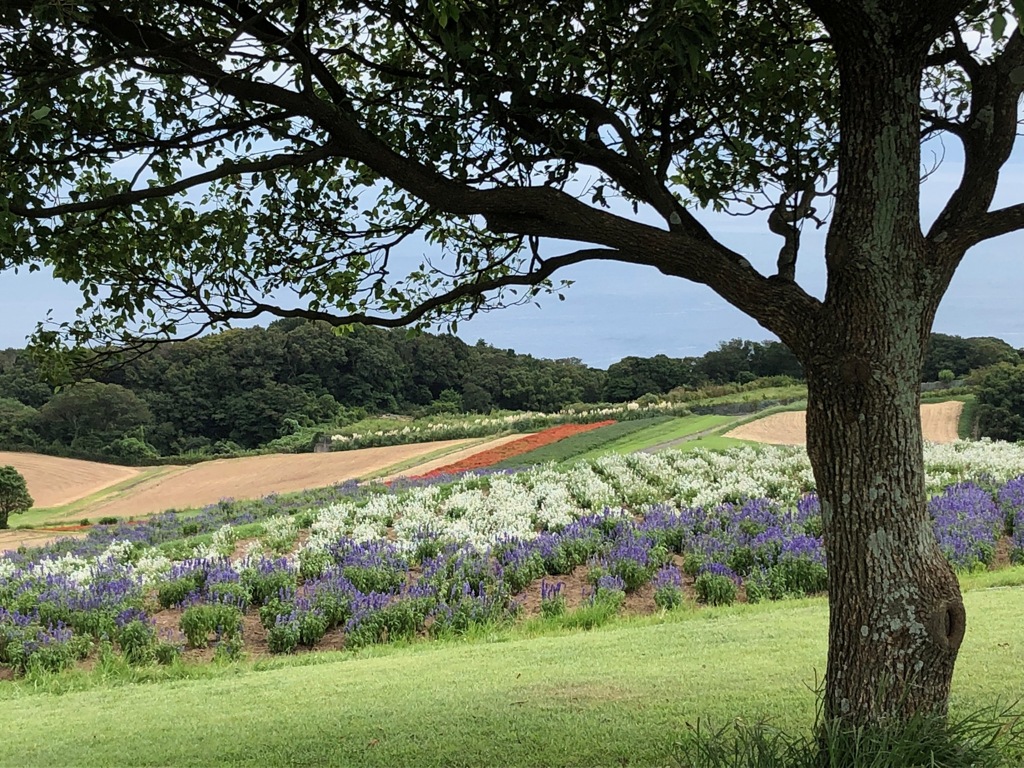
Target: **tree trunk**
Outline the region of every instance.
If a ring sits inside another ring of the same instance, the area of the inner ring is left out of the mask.
[[[918,391],[919,359],[876,348],[869,365],[861,364],[848,352],[836,356],[847,363],[808,370],[808,447],[821,499],[828,562],[830,610],[829,651],[825,698],[825,715],[855,724],[877,724],[893,718],[900,720],[920,711],[945,715],[953,668],[965,626],[965,614],[955,576],[937,545],[926,505]]]
[[[821,499],[829,575],[830,621],[824,716],[853,725],[873,725],[902,720],[919,711],[945,715],[954,664],[966,623],[956,578],[938,547],[926,507],[919,388],[924,349],[941,291],[932,273],[919,223],[919,73],[924,49],[908,53],[879,45],[849,48],[839,60],[844,86],[840,129],[843,136],[835,213],[826,248],[830,284],[818,323],[805,331],[803,357],[808,383],[808,449]]]

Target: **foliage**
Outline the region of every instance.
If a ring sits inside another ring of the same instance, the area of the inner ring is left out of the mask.
[[[8,527],[9,515],[22,513],[30,509],[34,502],[28,491],[27,484],[23,476],[11,465],[0,466],[0,530]]]
[[[699,574],[694,581],[694,588],[699,602],[715,606],[732,604],[737,596],[737,585],[734,577],[726,573],[717,572],[710,568]],[[723,566],[721,570],[727,570]]]
[[[1024,439],[1024,364],[1000,363],[980,372],[975,379],[974,391],[977,404],[975,413],[979,430],[982,435],[995,439],[1015,441]]]
[[[185,634],[190,645],[195,648],[204,648],[208,646],[211,634],[216,637],[217,642],[234,639],[241,635],[242,621],[242,614],[236,606],[218,603],[189,606],[183,613],[179,621],[181,631]]]
[[[938,333],[932,333],[925,351],[925,359],[922,372],[922,381],[928,382],[939,381],[946,381],[965,376],[975,371],[1001,363],[1017,364],[1021,362],[1019,352],[1003,340],[992,337],[974,337],[968,338]],[[954,375],[944,377],[946,371]]]
[[[965,768],[969,766],[985,766],[993,768],[1011,768],[1024,747],[1024,731],[1020,715],[1011,709],[987,707],[950,720],[920,712],[904,723],[888,723],[878,727],[843,728],[824,719],[820,710],[814,736],[792,735],[763,721],[752,723],[739,722],[718,727],[702,722],[690,726],[679,744],[679,762],[693,768],[814,768],[825,765],[836,768]]]
[[[67,665],[92,638],[111,637],[128,663],[171,662],[178,652],[173,642],[157,640],[148,616],[140,610],[148,593],[162,606],[184,606],[180,626],[190,645],[200,647],[216,637],[218,658],[233,659],[243,650],[236,628],[242,612],[257,612],[273,652],[285,653],[317,645],[328,631],[342,629],[349,648],[413,638],[418,635],[451,636],[506,623],[517,614],[517,594],[539,587],[541,615],[565,628],[593,628],[615,617],[629,592],[651,580],[656,605],[668,609],[682,604],[683,572],[696,577],[693,586],[700,602],[715,605],[736,600],[742,582],[748,603],[821,593],[827,585],[818,500],[803,492],[806,456],[788,449],[744,450],[729,455],[668,453],[615,456],[561,470],[546,468],[435,485],[349,487],[347,493],[319,497],[311,492],[253,502],[222,502],[199,516],[167,514],[153,520],[93,529],[85,540],[67,540],[34,554],[0,557],[0,611],[6,611],[12,668],[27,669],[33,653],[41,652],[39,664]],[[971,472],[979,482],[952,484],[930,501],[937,538],[955,568],[970,570],[991,562],[997,536],[1011,535],[1013,558],[1024,548],[1024,509],[1019,446],[982,443],[949,447],[929,446],[929,467],[942,479]],[[225,532],[225,521],[235,520],[252,530],[297,521],[301,516],[312,529],[296,558],[253,557],[232,564],[217,553],[216,540],[235,541],[241,529]],[[549,579],[587,564],[594,589],[577,609],[567,610],[563,583]],[[155,546],[166,536],[179,536],[187,532],[213,531],[183,541],[179,561],[170,560]],[[700,491],[701,507],[648,501],[676,494],[694,499]],[[788,502],[744,497],[768,489]],[[61,646],[37,639],[61,630]],[[621,508],[643,509],[639,521]],[[682,555],[683,571],[670,559]],[[293,519],[281,513],[302,509]]]

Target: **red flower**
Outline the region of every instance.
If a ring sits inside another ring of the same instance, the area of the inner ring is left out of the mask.
[[[609,420],[588,424],[566,424],[550,428],[475,454],[460,461],[409,479],[426,479],[447,474],[455,474],[489,467],[506,459],[517,456],[577,434],[613,424],[615,420]]]

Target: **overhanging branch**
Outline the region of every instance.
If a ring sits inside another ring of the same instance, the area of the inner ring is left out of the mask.
[[[32,219],[50,218],[62,215],[104,210],[116,207],[133,205],[147,200],[166,197],[234,175],[258,173],[289,167],[303,167],[331,157],[338,149],[329,143],[304,153],[283,153],[258,161],[240,161],[226,160],[216,168],[206,172],[182,179],[170,185],[143,188],[84,201],[44,207],[31,207],[14,204],[9,204],[9,210],[17,216]]]

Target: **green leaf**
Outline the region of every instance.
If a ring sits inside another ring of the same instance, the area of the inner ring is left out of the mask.
[[[51,107],[44,106],[34,110],[31,114],[32,118],[37,120],[41,119],[45,117],[51,112]]]
[[[993,18],[991,24],[991,31],[994,38],[998,40],[1004,36],[1007,26],[1007,21],[1004,15],[997,13]]]

